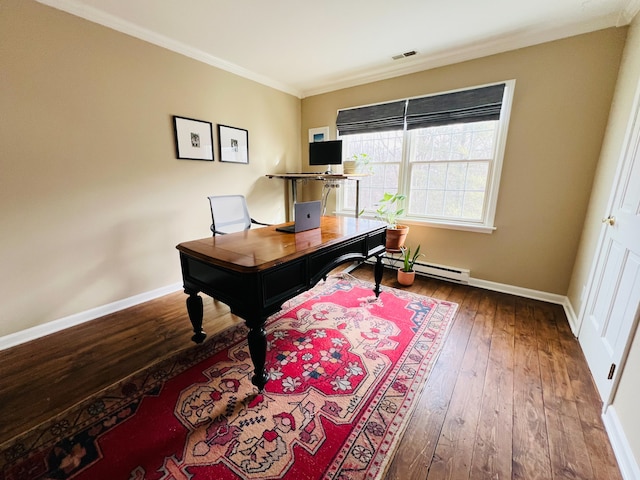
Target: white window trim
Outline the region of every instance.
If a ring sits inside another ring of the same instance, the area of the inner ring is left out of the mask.
[[[491,229],[488,233],[492,233],[496,229],[495,224],[495,215],[497,207],[497,202],[506,145],[510,117],[515,87],[515,79],[504,82],[506,86],[504,99],[501,112],[499,135],[497,140],[495,160],[493,163],[492,179],[491,183],[492,187],[488,193],[486,201],[487,209],[483,227]]]
[[[490,182],[491,186],[486,193],[483,218],[482,222],[446,220],[448,219],[437,220],[430,218],[421,218],[413,216],[405,216],[401,219],[403,223],[433,227],[490,234],[497,229],[495,225],[495,216],[497,208],[497,203],[507,138],[516,79],[509,80],[480,85],[468,88],[436,93],[433,95],[437,95],[500,84],[505,84],[505,93],[499,122],[498,135],[495,146],[496,152],[491,163]],[[404,167],[406,151],[409,147],[407,137],[410,132],[404,131],[403,150],[402,175],[399,181],[399,188],[405,191],[410,180],[408,176],[409,169]],[[344,210],[342,202],[342,196],[338,194],[336,215],[351,216],[354,212]],[[370,213],[362,213],[362,218],[376,218]]]

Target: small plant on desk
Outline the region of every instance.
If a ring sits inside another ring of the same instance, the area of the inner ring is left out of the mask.
[[[343,161],[343,170],[344,174],[369,174],[369,175],[373,173],[372,168],[369,164],[370,162],[369,155],[365,153],[361,153],[359,154],[355,154]]]

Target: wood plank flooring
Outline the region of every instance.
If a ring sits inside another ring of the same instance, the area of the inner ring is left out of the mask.
[[[418,276],[410,291],[458,303],[459,309],[445,344],[384,479],[418,480],[467,479],[571,479],[622,480],[600,416],[601,404],[582,353],[560,306]],[[179,292],[10,349],[0,351],[0,444],[132,373],[179,350],[193,348],[184,294]],[[209,335],[240,320],[231,314],[225,305],[205,297],[204,329]],[[364,265],[351,273],[355,276],[373,282],[372,268]],[[394,271],[385,270],[383,285],[396,286]]]

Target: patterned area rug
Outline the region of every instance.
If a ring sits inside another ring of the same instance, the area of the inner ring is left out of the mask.
[[[136,374],[4,446],[0,463],[3,480],[77,479],[172,480],[239,479],[377,479],[382,476],[440,350],[457,305],[382,286],[379,300],[372,294],[372,285],[345,275],[331,278],[286,304],[267,323],[268,344],[267,365],[269,380],[262,394],[249,381],[253,373],[244,326],[234,327],[200,345]]]

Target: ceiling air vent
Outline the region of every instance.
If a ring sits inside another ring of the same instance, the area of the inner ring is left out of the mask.
[[[417,54],[418,53],[414,50],[406,52],[405,52],[401,54],[395,55],[391,58],[394,60],[396,60],[412,56]]]

